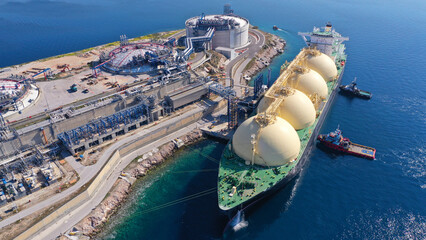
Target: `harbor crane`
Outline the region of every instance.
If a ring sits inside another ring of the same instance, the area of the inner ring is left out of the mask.
[[[100,67],[109,62],[113,60],[116,57],[113,57],[101,63],[92,68],[93,74],[94,77],[97,78],[99,74],[100,68]]]
[[[20,83],[24,81],[31,80],[29,81],[33,81],[35,77],[43,73],[44,73],[44,77],[46,81],[47,80],[47,76],[46,73],[51,70],[50,68],[46,68],[37,73],[33,75],[29,78],[23,80],[18,83]]]

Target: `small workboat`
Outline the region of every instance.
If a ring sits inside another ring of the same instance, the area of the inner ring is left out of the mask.
[[[348,138],[343,137],[340,129],[338,128],[333,132],[326,134],[322,134],[318,135],[317,140],[326,147],[340,152],[350,154],[355,156],[362,157],[369,159],[374,160],[375,158],[376,149],[351,142]]]
[[[346,85],[342,85],[339,87],[341,91],[341,93],[345,93],[357,96],[361,98],[370,99],[371,99],[372,95],[370,92],[359,89],[358,89],[356,81],[356,77],[353,82],[350,84]]]

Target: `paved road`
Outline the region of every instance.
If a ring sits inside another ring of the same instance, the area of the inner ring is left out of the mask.
[[[85,167],[81,170],[80,175],[80,180],[75,184],[69,188],[65,190],[60,193],[53,195],[48,199],[23,210],[12,216],[1,221],[0,224],[0,229],[31,214],[51,205],[63,199],[77,190],[91,179],[99,170],[102,167],[103,163],[99,162],[91,166]]]
[[[73,226],[78,223],[81,219],[85,218],[90,211],[98,205],[99,205],[106,195],[110,190],[122,171],[134,158],[145,153],[170,141],[191,131],[196,128],[197,124],[198,123],[194,123],[171,134],[145,146],[132,153],[127,156],[122,158],[119,164],[114,170],[107,178],[98,189],[98,191],[94,193],[95,195],[92,199],[76,209],[67,215],[61,218],[56,220],[55,223],[48,228],[34,236],[32,239],[54,239],[62,233],[66,233]]]
[[[6,118],[10,121],[18,120],[39,114],[52,109],[93,96],[101,94],[107,90],[103,87],[93,85],[89,86],[84,83],[81,83],[80,79],[86,74],[91,74],[91,70],[89,69],[80,73],[68,78],[42,82],[37,82],[37,86],[40,90],[40,95],[38,100],[30,107],[23,109],[20,114],[15,114]],[[72,84],[78,84],[78,91],[73,93],[67,92]],[[87,88],[91,92],[84,94],[82,90]]]
[[[44,201],[34,205],[10,217],[5,219],[0,222],[0,229],[16,221],[42,209],[56,203],[76,191],[82,186],[93,178],[99,171],[112,153],[116,149],[120,146],[129,142],[133,141],[138,138],[148,134],[153,131],[166,125],[171,123],[176,122],[183,118],[194,114],[199,111],[204,110],[198,106],[194,109],[182,114],[182,115],[171,118],[147,129],[144,129],[128,137],[119,140],[106,150],[96,163],[96,164],[90,166],[84,167],[80,164],[76,165],[73,161],[73,157],[67,157],[66,159],[71,165],[77,167],[76,171],[79,172],[80,180],[74,185],[62,192],[52,196],[48,199]]]
[[[253,58],[256,54],[263,46],[265,42],[265,37],[262,33],[257,30],[253,29],[248,30],[250,31],[249,37],[252,43],[248,46],[248,50],[231,61],[228,64],[225,69],[226,71],[226,75],[228,78],[232,78],[237,74],[234,74],[234,76],[231,76],[232,72],[232,67],[244,58],[249,59]],[[245,65],[244,66],[241,70],[241,71],[244,69]]]
[[[176,33],[169,37],[170,38],[176,38],[176,41],[181,37],[186,34],[186,30],[184,29]]]
[[[207,58],[206,54],[203,52],[194,53],[196,54],[194,58],[194,59],[186,61],[189,63],[187,64],[191,64],[191,69],[194,69],[200,66],[203,59],[205,57]]]
[[[242,73],[248,63],[251,61],[252,57],[248,57],[245,59],[241,61],[243,61],[240,65],[236,70],[234,74],[234,90],[236,91],[237,97],[241,97],[243,94],[245,90],[246,89],[238,86],[244,86],[246,85],[245,81],[243,84],[241,81],[242,77]]]
[[[77,173],[78,175],[82,175],[81,174],[86,166],[83,165],[76,161],[76,157],[75,159],[68,151],[62,151],[61,154],[64,159],[64,161],[65,159]]]
[[[47,109],[54,109],[78,101],[83,100],[89,97],[97,96],[99,97],[108,95],[114,93],[115,89],[113,90],[93,85],[92,86],[81,83],[80,79],[93,72],[90,68],[80,73],[74,75],[70,78],[60,79],[52,81],[37,82],[37,85],[42,92],[37,101],[31,107],[23,109],[20,114],[15,114],[6,118],[10,121],[16,121],[30,116],[34,116],[49,110]],[[78,84],[78,91],[73,93],[69,93],[68,90],[73,83]],[[186,33],[184,29],[169,37],[174,37],[177,39]],[[85,94],[80,90],[88,88],[90,93]],[[105,74],[112,79],[113,75]],[[60,94],[61,98],[57,98],[58,94]]]
[[[18,213],[0,222],[0,229],[18,220],[42,209],[58,202],[77,190],[96,175],[112,153],[116,149],[120,146],[147,134],[152,131],[172,122],[177,122],[182,118],[202,110],[199,106],[195,109],[187,112],[179,116],[170,119],[148,129],[143,130],[120,140],[115,143],[105,151],[95,165],[85,167],[75,161],[72,156],[67,156],[66,159],[76,170],[80,176],[80,180],[73,186],[58,194],[54,195],[50,198]],[[124,167],[128,165],[134,157],[148,151],[190,131],[195,128],[197,124],[193,124],[150,144],[129,155],[122,160],[118,167],[114,169],[109,178],[103,184],[104,187],[99,188],[92,200],[76,209],[71,213],[63,217],[53,225],[38,234],[34,239],[53,239],[61,233],[65,232],[72,226],[85,217],[90,210],[98,205],[110,189]],[[245,66],[249,61],[257,52],[263,45],[265,41],[264,35],[255,30],[249,30],[258,37],[250,36],[252,42],[247,51],[230,62],[227,66],[227,73],[229,77],[233,66],[244,58],[246,59],[237,70],[235,75],[240,75]]]
[[[263,46],[265,43],[265,36],[260,32],[251,28],[249,37],[251,42],[246,51],[228,63],[225,68],[226,74],[227,79],[232,78],[234,81],[234,88],[236,91],[237,97],[241,97],[243,95],[244,89],[236,85],[245,86],[245,82],[241,84],[242,73],[247,65],[256,54]],[[235,69],[233,74],[233,67],[237,65],[237,69]],[[229,79],[225,85],[230,86]]]

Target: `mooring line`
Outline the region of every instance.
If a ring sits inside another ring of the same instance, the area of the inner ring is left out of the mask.
[[[139,213],[140,215],[163,209],[167,207],[173,206],[184,202],[198,198],[212,193],[216,192],[217,188],[215,187],[213,188],[199,192],[200,193],[193,194],[183,198],[171,201],[167,203],[156,206],[149,209],[144,210]]]
[[[206,169],[194,170],[178,171],[170,172],[173,173],[184,173],[199,172],[216,172],[219,170],[216,168],[214,169]]]
[[[207,155],[203,154],[200,150],[192,148],[189,146],[185,146],[191,149],[192,150],[196,151],[202,156],[213,162],[217,164],[219,164],[219,161],[216,159]]]

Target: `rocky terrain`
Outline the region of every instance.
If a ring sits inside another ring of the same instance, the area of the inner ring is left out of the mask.
[[[127,179],[119,178],[115,183],[112,189],[105,199],[86,217],[73,227],[72,232],[77,233],[82,239],[86,236],[92,237],[101,230],[101,228],[121,205],[125,201],[132,190],[132,182]],[[165,161],[172,156],[174,152],[178,149],[174,142],[169,142],[162,146],[156,153],[132,166],[127,172],[130,178],[140,178],[146,175],[149,170],[154,168]],[[194,143],[202,138],[202,131],[197,129],[179,138],[184,142],[185,145]],[[66,236],[61,236],[61,239],[66,239]]]
[[[284,40],[277,36],[269,33],[265,33],[265,44],[261,50],[257,53],[256,57],[251,60],[242,75],[246,76],[251,77],[253,76],[269,65],[274,57],[282,53],[283,53],[286,43]]]

